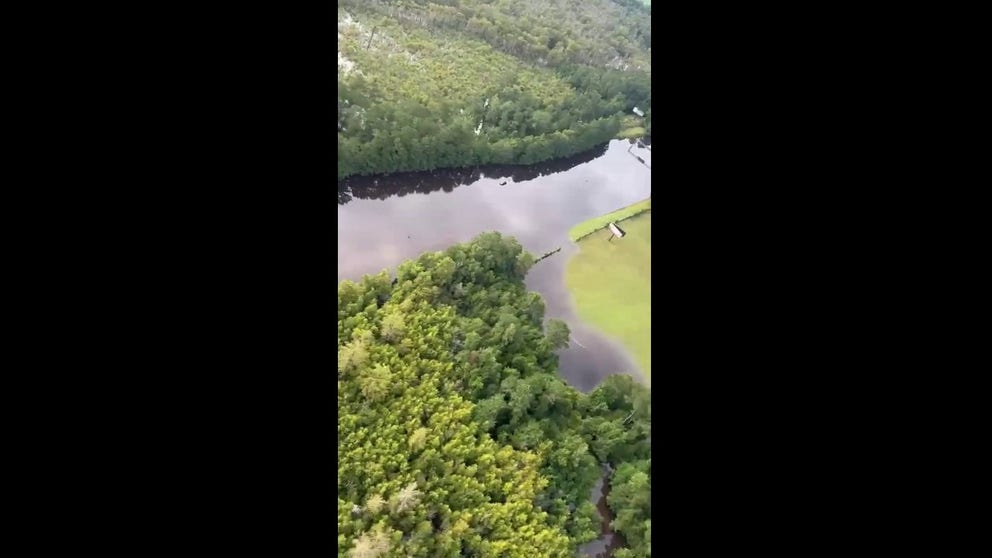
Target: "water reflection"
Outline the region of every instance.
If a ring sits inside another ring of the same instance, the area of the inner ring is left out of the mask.
[[[569,241],[562,245],[562,251],[537,264],[528,274],[524,282],[529,290],[540,293],[545,300],[547,317],[563,319],[568,323],[571,335],[569,348],[559,351],[559,367],[561,375],[574,387],[583,392],[589,392],[610,373],[628,372],[643,383],[643,375],[634,361],[622,346],[586,324],[577,318],[570,294],[563,284],[566,262],[578,252],[578,247]]]
[[[497,167],[429,173],[414,173],[346,180],[339,191],[338,220],[338,280],[353,279],[387,269],[392,273],[401,261],[470,240],[481,232],[496,231],[516,238],[531,254],[540,255],[561,247],[561,251],[538,263],[526,277],[527,287],[545,297],[547,318],[564,318],[572,331],[572,344],[560,353],[560,373],[578,390],[589,391],[610,373],[639,371],[633,360],[620,345],[579,321],[575,316],[570,294],[564,286],[565,263],[579,249],[568,239],[568,230],[575,224],[650,197],[650,170],[631,157],[629,141],[614,140],[598,149],[567,160],[526,167]],[[648,160],[650,154],[645,147],[634,146],[631,151]]]
[[[403,196],[413,193],[427,194],[439,191],[450,192],[456,187],[473,183],[482,178],[499,178],[510,179],[514,182],[523,182],[547,175],[566,171],[578,165],[592,161],[606,153],[609,144],[604,144],[588,151],[563,159],[559,159],[533,165],[487,165],[464,169],[447,169],[438,171],[397,173],[367,177],[350,177],[338,183],[338,203],[344,205],[354,198],[384,200],[393,196]]]

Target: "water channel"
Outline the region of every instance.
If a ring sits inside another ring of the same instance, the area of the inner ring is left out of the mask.
[[[651,150],[627,140],[614,140],[594,150],[571,158],[523,167],[492,167],[350,178],[338,184],[338,280],[358,278],[387,269],[392,273],[401,261],[414,258],[427,251],[439,251],[457,243],[466,242],[482,232],[495,231],[514,237],[536,258],[561,246],[562,250],[535,265],[526,278],[526,287],[543,295],[546,305],[546,317],[564,319],[573,333],[569,348],[560,352],[560,374],[577,389],[587,393],[609,374],[625,372],[639,379],[644,377],[625,348],[577,319],[564,280],[565,264],[579,249],[568,237],[568,231],[573,225],[650,197]]]

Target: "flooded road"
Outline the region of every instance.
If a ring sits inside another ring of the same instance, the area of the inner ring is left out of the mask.
[[[620,345],[580,322],[574,314],[571,298],[564,284],[565,262],[579,250],[568,238],[568,229],[578,223],[650,197],[650,151],[624,140],[615,140],[591,152],[567,159],[525,167],[496,167],[424,173],[406,173],[374,178],[352,178],[339,183],[338,210],[338,280],[355,279],[387,269],[393,273],[399,263],[428,251],[437,251],[468,240],[485,231],[497,231],[506,236],[513,236],[536,258],[561,246],[562,250],[535,265],[526,278],[527,288],[542,294],[547,306],[546,317],[565,319],[573,333],[569,348],[560,352],[561,375],[580,391],[589,391],[610,373],[628,372],[639,378],[643,377],[633,360]]]

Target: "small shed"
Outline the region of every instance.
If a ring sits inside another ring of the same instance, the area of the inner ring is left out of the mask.
[[[639,116],[642,117],[644,116],[644,112],[639,109],[638,107],[634,107],[633,110],[634,113]]]
[[[611,231],[616,237],[620,237],[622,238],[626,233],[618,227],[615,222],[609,223],[609,227]]]

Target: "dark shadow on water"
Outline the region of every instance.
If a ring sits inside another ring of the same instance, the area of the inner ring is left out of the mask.
[[[383,200],[395,196],[403,196],[413,193],[426,194],[439,191],[450,192],[460,186],[471,184],[482,178],[506,178],[518,182],[528,181],[539,177],[566,171],[579,165],[590,162],[606,153],[609,143],[605,143],[590,150],[567,158],[557,159],[531,165],[484,165],[466,168],[352,177],[338,182],[338,205],[348,204],[353,198]]]
[[[619,344],[580,320],[575,313],[571,295],[564,285],[565,270],[569,259],[578,252],[578,247],[570,242],[562,246],[562,252],[535,265],[524,279],[528,290],[541,293],[546,305],[546,318],[556,318],[564,320],[569,326],[571,339],[568,348],[559,351],[559,369],[562,376],[574,387],[580,391],[587,393],[596,387],[609,373],[628,373],[643,384],[643,375],[629,353]]]

